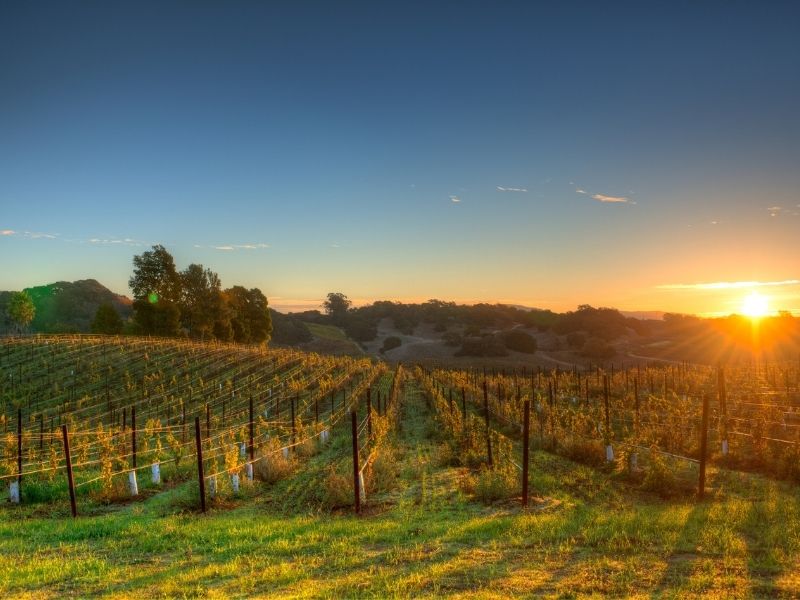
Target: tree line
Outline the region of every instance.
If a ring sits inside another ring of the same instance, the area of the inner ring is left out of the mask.
[[[178,272],[173,256],[161,245],[155,245],[151,249],[133,257],[133,273],[129,280],[129,286],[133,293],[133,333],[163,336],[176,336],[185,335],[193,339],[231,341],[242,343],[263,343],[269,341],[272,331],[272,322],[267,299],[258,288],[249,289],[237,285],[223,290],[220,278],[216,273],[200,264],[192,264]]]

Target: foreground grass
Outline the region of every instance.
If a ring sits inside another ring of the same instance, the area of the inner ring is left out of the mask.
[[[4,597],[60,598],[66,596],[133,597],[410,597],[433,596],[491,597],[530,596],[560,598],[603,597],[800,597],[800,497],[796,488],[753,476],[722,473],[716,477],[712,497],[701,503],[690,500],[666,502],[640,493],[591,469],[542,452],[533,455],[532,482],[540,501],[524,512],[513,501],[486,507],[463,495],[458,484],[462,471],[437,467],[435,434],[421,397],[409,386],[398,444],[401,479],[397,491],[372,498],[367,514],[358,518],[347,511],[328,513],[301,503],[295,507],[285,493],[303,479],[304,471],[270,489],[258,485],[225,507],[205,515],[176,512],[178,488],[92,517],[56,518],[25,507],[0,510],[0,593]]]

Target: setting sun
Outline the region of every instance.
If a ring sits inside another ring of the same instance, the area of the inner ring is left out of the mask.
[[[758,318],[766,316],[769,310],[769,303],[767,297],[757,292],[753,292],[744,298],[741,309],[743,314],[752,318]]]

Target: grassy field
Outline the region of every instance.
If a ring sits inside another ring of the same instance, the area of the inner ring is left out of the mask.
[[[6,506],[0,512],[0,595],[13,598],[112,597],[460,597],[721,597],[800,597],[800,496],[796,488],[755,476],[728,472],[712,473],[710,498],[700,503],[691,498],[668,502],[642,493],[601,472],[540,451],[532,456],[532,481],[537,497],[531,508],[523,511],[513,499],[486,506],[472,499],[461,484],[465,470],[437,465],[438,434],[416,383],[409,381],[402,396],[400,427],[393,440],[399,479],[392,489],[369,498],[365,514],[356,517],[348,508],[329,512],[314,501],[326,465],[347,462],[346,431],[341,431],[332,445],[289,478],[272,486],[257,483],[203,515],[194,511],[190,484],[157,493],[140,502],[94,509],[92,514],[72,520],[48,505]]]
[[[340,341],[346,341],[349,339],[341,328],[331,325],[322,325],[322,324],[306,322],[305,323],[312,335],[322,339],[328,339]]]

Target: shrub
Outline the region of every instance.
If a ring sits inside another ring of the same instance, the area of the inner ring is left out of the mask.
[[[285,457],[282,451],[280,442],[276,439],[272,439],[267,442],[265,447],[260,450],[258,459],[254,464],[254,476],[258,479],[267,483],[275,483],[285,478],[291,474],[294,468],[294,462],[291,456]]]
[[[577,349],[582,349],[586,341],[586,337],[583,333],[577,332],[572,332],[566,335],[566,340],[567,344],[572,348]]]
[[[561,454],[574,461],[591,466],[598,467],[606,463],[605,452],[605,447],[601,440],[594,439],[586,439],[575,436],[562,443]]]
[[[513,330],[503,334],[503,340],[507,349],[523,353],[532,354],[536,352],[537,348],[537,340],[524,331]]]
[[[455,356],[476,356],[480,357],[487,356],[507,356],[508,352],[506,348],[498,338],[491,335],[480,337],[467,337],[463,339],[462,346],[455,354]]]
[[[485,467],[481,469],[475,481],[474,495],[479,500],[486,503],[515,496],[520,490],[517,479],[517,474],[514,466],[505,462],[493,468]]]
[[[382,346],[380,350],[381,354],[391,350],[401,346],[402,342],[401,339],[395,336],[391,336],[386,338],[385,338]]]
[[[367,490],[371,493],[378,491],[386,492],[392,489],[396,483],[399,472],[398,462],[392,450],[387,446],[382,446],[378,448],[376,456],[365,471],[365,483]]]
[[[324,495],[323,502],[330,508],[338,508],[352,505],[354,501],[354,495],[352,478],[339,472],[334,466],[330,466],[323,482]]]
[[[667,496],[674,491],[676,483],[675,477],[664,459],[653,445],[649,454],[648,465],[642,485],[642,489],[656,493],[662,496]]]
[[[600,338],[595,337],[593,338],[589,338],[584,344],[581,353],[584,356],[595,359],[607,359],[613,357],[616,353],[614,347]]]

